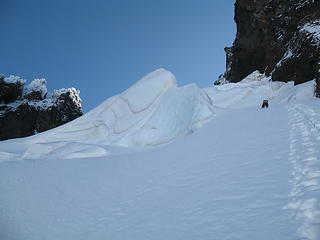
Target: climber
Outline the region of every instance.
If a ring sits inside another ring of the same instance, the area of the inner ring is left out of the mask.
[[[269,100],[263,100],[262,107],[263,108],[268,108],[268,104],[269,106],[268,101]]]

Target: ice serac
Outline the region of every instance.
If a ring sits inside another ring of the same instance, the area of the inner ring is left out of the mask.
[[[174,75],[170,72],[163,69],[158,69],[144,77],[127,90],[106,100],[99,106],[90,112],[74,121],[55,129],[37,135],[25,140],[28,146],[23,158],[34,158],[37,151],[37,157],[51,155],[61,151],[63,147],[64,158],[74,156],[75,149],[65,146],[73,146],[74,142],[83,144],[82,147],[86,148],[86,152],[82,157],[107,155],[109,153],[103,150],[105,146],[123,146],[127,147],[140,146],[154,146],[160,144],[167,143],[175,139],[188,135],[208,121],[214,116],[214,110],[210,99],[204,91],[200,89],[194,84],[178,87]],[[94,146],[91,144],[99,144],[101,147]],[[76,156],[81,157],[78,153]]]
[[[224,76],[229,82],[238,82],[254,71],[257,70],[270,76],[273,81],[294,81],[295,84],[303,83],[320,77],[320,10],[320,1],[316,0],[262,0],[258,1],[244,0],[237,0],[235,3],[235,19],[237,26],[237,31],[236,38],[231,48],[226,48],[227,60],[227,70]]]

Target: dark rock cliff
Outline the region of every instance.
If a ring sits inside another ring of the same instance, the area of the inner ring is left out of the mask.
[[[227,57],[227,69],[223,77],[230,82],[238,82],[254,71],[259,70],[260,72],[272,77],[272,81],[294,81],[296,85],[320,77],[320,0],[236,0],[235,5],[235,21],[237,25],[237,33],[233,46],[225,49]]]
[[[25,85],[25,80],[18,77],[11,76],[6,78],[0,75],[0,140],[4,140],[14,138],[30,136],[38,132],[42,132],[61,125],[70,121],[82,115],[81,102],[79,95],[79,91],[73,88],[55,90],[53,94],[47,94],[46,82],[45,79],[34,79],[29,85]]]

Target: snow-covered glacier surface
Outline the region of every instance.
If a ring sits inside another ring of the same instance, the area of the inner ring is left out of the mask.
[[[314,83],[311,82],[294,87],[293,82],[289,83],[271,82],[263,75],[255,72],[239,83],[233,83],[201,89],[194,84],[178,87],[176,79],[172,73],[163,69],[158,69],[144,77],[127,90],[106,100],[92,111],[69,123],[51,130],[28,138],[8,141],[0,144],[0,161],[6,161],[12,159],[33,159],[53,157],[66,158],[97,157],[129,151],[120,147],[138,147],[155,146],[167,143],[185,136],[193,132],[215,117],[217,109],[223,108],[234,109],[253,107],[258,107],[264,99],[270,100],[271,104],[277,104],[285,102],[300,101],[312,98]],[[20,151],[11,152],[7,150],[13,144],[19,147]]]
[[[0,142],[0,240],[54,240],[58,239],[79,240],[134,240],[138,239],[159,240],[169,239],[268,240],[272,239],[291,240],[320,240],[320,118],[319,99],[313,99],[313,81],[296,87],[291,83],[274,83],[264,76],[255,72],[239,83],[199,89],[196,85],[178,87],[173,74],[164,70],[158,70],[143,78],[126,91],[109,99],[83,117],[53,130],[27,138]],[[265,98],[271,103],[269,109],[261,109],[260,105]]]
[[[22,158],[27,159],[32,159],[42,157],[58,156],[64,158],[94,157],[110,155],[110,146],[132,147],[137,146],[152,146],[167,143],[177,138],[187,135],[200,127],[214,116],[214,109],[208,96],[194,84],[181,87],[177,87],[176,79],[172,73],[163,69],[158,69],[144,77],[130,88],[122,93],[108,99],[99,106],[90,112],[70,123],[54,129],[25,139],[9,141],[9,145],[13,142],[20,145]],[[0,159],[2,154],[6,159],[9,153],[1,152],[4,149],[0,147]]]

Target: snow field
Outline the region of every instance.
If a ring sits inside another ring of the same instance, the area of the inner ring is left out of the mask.
[[[60,158],[81,158],[105,156],[112,154],[110,146],[123,147],[137,147],[156,146],[184,137],[198,129],[215,117],[215,109],[223,108],[234,109],[241,109],[251,107],[259,107],[264,99],[268,99],[272,105],[296,101],[301,101],[311,99],[314,86],[313,82],[306,83],[295,87],[292,83],[269,82],[268,78],[256,71],[239,83],[233,83],[200,89],[194,84],[181,87],[177,87],[176,79],[172,73],[163,69],[158,69],[144,77],[130,88],[122,93],[106,100],[99,106],[83,116],[67,124],[40,134],[24,139],[8,141],[0,146],[0,161],[6,161],[15,158],[16,153],[12,154],[5,149],[12,141],[21,146],[20,154],[22,159],[33,159],[53,157]]]
[[[31,137],[0,142],[0,240],[54,240],[58,239],[79,240],[134,240],[138,239],[159,240],[167,239],[240,240],[256,239],[263,240],[320,240],[320,120],[319,99],[313,99],[314,82],[310,82],[296,86],[291,83],[270,82],[265,76],[255,72],[239,83],[216,86],[200,89],[194,84],[178,87],[173,73],[160,69],[143,78],[125,92],[110,98],[84,116],[60,127]],[[260,109],[263,99],[269,99],[270,109]]]
[[[288,160],[288,137],[289,133],[288,116],[285,107],[277,106],[265,111],[260,109],[219,110],[215,119],[188,137],[147,151],[96,158],[86,158],[59,160],[53,158],[16,162],[3,162],[0,166],[0,213],[0,239],[9,240],[32,239],[69,239],[118,240],[148,239],[152,240],[173,239],[266,239],[292,239],[299,224],[292,216],[294,210],[283,210],[284,206],[291,201],[290,192],[291,164]]]

